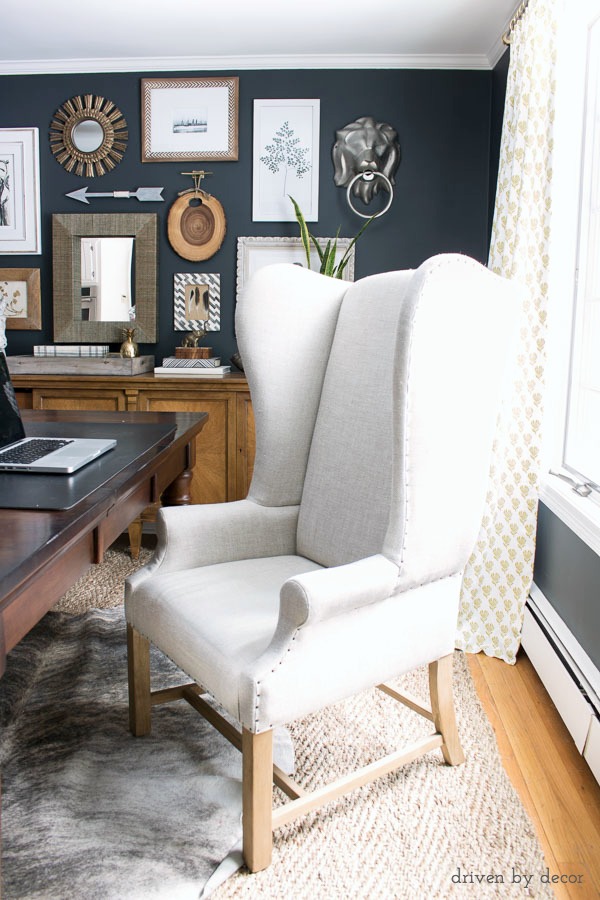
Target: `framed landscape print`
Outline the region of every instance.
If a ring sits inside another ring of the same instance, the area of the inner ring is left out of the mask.
[[[39,133],[37,128],[1,128],[0,133],[0,254],[41,254],[41,245],[40,183],[39,174]]]
[[[286,100],[258,99],[254,102],[253,168],[253,221],[296,221],[290,195],[297,201],[307,221],[318,221],[319,161],[320,102],[316,99],[296,99]]]
[[[207,77],[203,78],[146,78],[141,81],[142,147],[142,162],[163,161],[217,161],[238,159],[238,91],[239,79],[235,77]]]

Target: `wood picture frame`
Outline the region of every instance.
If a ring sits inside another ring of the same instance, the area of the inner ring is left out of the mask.
[[[306,267],[306,254],[300,238],[292,237],[237,237],[237,270],[236,291],[238,296],[250,277],[263,266],[282,263],[290,263]],[[353,245],[341,280],[354,281],[354,266],[355,248]],[[337,238],[337,247],[336,260],[338,263],[352,242],[352,238]],[[319,258],[316,250],[311,248],[311,269],[319,271]],[[336,238],[317,237],[320,247],[325,248],[328,241],[334,242]]]
[[[238,159],[238,131],[239,79],[235,76],[224,77],[178,78],[142,78],[141,84],[142,149],[141,154],[142,162],[165,161],[222,161]]]
[[[41,253],[41,216],[39,150],[39,128],[0,128],[0,254],[23,254],[36,255]]]
[[[41,330],[42,326],[41,303],[41,291],[40,268],[0,268],[0,310],[4,305],[4,312],[7,330]]]

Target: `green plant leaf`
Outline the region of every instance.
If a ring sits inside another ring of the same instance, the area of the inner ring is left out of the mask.
[[[295,214],[300,230],[300,235],[303,247],[305,252],[307,264],[307,268],[311,269],[310,252],[310,237],[307,225],[301,210],[299,206],[292,196],[288,195],[294,207]]]
[[[332,240],[328,240],[326,245],[323,251],[323,256],[321,260],[321,265],[320,270],[321,274],[328,274],[332,264],[331,241]]]
[[[309,234],[310,239],[312,242],[317,252],[319,258],[320,264],[321,268],[323,263],[324,251],[320,245],[317,238],[316,238],[311,234]]]
[[[324,249],[319,243],[318,239],[310,233],[300,207],[292,196],[288,196],[294,207],[296,219],[299,225],[302,244],[306,255],[307,267],[311,268],[310,246],[311,242],[316,250],[319,258],[319,272],[330,277],[341,279],[349,261],[351,251],[358,239],[377,215],[372,216],[367,219],[352,240],[338,264],[335,263],[336,258],[340,228],[338,227],[333,243],[329,239]]]
[[[327,275],[331,277],[336,277],[336,267],[337,245],[338,238],[340,229],[338,228],[333,244],[330,249],[330,255],[325,273]]]

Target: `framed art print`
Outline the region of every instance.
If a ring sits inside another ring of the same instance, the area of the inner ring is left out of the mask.
[[[163,161],[207,161],[238,160],[238,89],[239,79],[235,77],[207,77],[203,78],[146,78],[141,81],[142,147],[142,162]]]
[[[39,174],[39,132],[37,128],[1,128],[0,133],[0,254],[41,254],[41,245],[40,183]]]
[[[286,237],[239,237],[237,243],[237,280],[236,287],[238,296],[250,277],[259,269],[268,265],[284,263],[290,263],[306,267],[306,254],[300,238]],[[337,238],[336,262],[340,261],[351,243],[351,238]],[[343,274],[343,280],[352,281],[354,277],[354,247],[352,247],[348,262]],[[312,248],[311,253],[311,268],[318,271],[319,259],[316,249]],[[335,238],[325,238],[317,238],[320,245],[323,249],[329,241],[333,242]]]
[[[41,311],[40,268],[0,268],[0,311],[6,318],[6,328],[14,330],[40,330],[42,326]]]
[[[288,196],[292,195],[298,203],[307,221],[318,221],[320,103],[319,99],[297,99],[287,100],[255,99],[254,104],[253,166],[253,221],[295,221],[294,208]]]
[[[174,330],[179,331],[202,330],[209,331],[220,331],[220,274],[190,273],[175,273],[174,278]]]

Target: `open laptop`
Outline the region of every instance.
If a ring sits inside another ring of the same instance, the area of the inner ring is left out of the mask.
[[[26,437],[4,353],[0,350],[0,472],[54,473],[61,474],[71,474],[117,445],[115,439],[62,438],[54,437]]]

